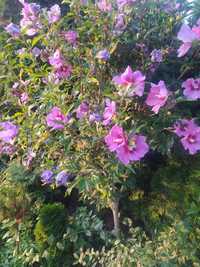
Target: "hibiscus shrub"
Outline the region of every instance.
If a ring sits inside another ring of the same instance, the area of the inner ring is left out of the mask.
[[[196,6],[183,1],[129,0],[99,0],[95,2],[88,0],[62,0],[66,11],[61,15],[61,8],[56,4],[49,8],[41,8],[39,4],[19,0],[22,6],[21,19],[18,25],[11,22],[1,34],[1,50],[0,55],[1,67],[1,101],[0,146],[2,173],[2,185],[9,186],[16,184],[24,187],[34,204],[28,218],[21,216],[20,221],[15,218],[17,226],[32,221],[32,241],[27,241],[28,246],[32,247],[32,242],[36,244],[27,257],[18,240],[16,257],[20,257],[20,264],[39,262],[40,266],[70,266],[74,263],[78,266],[96,264],[107,262],[106,253],[123,253],[113,248],[116,237],[123,243],[131,234],[130,245],[135,241],[132,226],[122,223],[125,217],[131,218],[133,224],[143,228],[145,239],[138,238],[137,256],[132,266],[198,266],[199,245],[192,254],[190,247],[184,255],[186,239],[189,244],[198,242],[198,231],[190,230],[191,234],[181,236],[181,230],[177,231],[177,237],[173,239],[166,255],[162,257],[169,229],[175,231],[173,227],[181,222],[190,225],[192,229],[199,226],[196,203],[200,200],[192,186],[189,190],[191,196],[182,194],[181,183],[187,188],[191,184],[196,188],[200,146],[200,120],[199,106],[200,92],[199,63],[200,33],[200,19],[193,16]],[[89,207],[96,218],[97,225],[85,230],[84,221],[72,231],[71,224],[76,217],[84,218],[88,214],[80,208],[80,215],[74,215],[79,205]],[[41,224],[41,214],[39,210],[51,212],[50,220],[59,215],[53,224],[45,215],[45,224]],[[90,253],[94,248],[103,258],[97,262]],[[69,263],[58,260],[71,251]],[[151,255],[147,257],[141,243],[144,243]],[[124,258],[120,266],[128,266],[129,258]],[[148,239],[152,239],[156,248],[155,255]],[[96,233],[96,244],[91,241],[92,232]],[[194,212],[188,202],[189,197],[194,203]],[[46,250],[42,249],[36,243],[45,243]],[[189,219],[188,214],[195,213],[196,218]],[[69,214],[69,227],[65,213],[67,209]],[[177,207],[181,208],[178,215],[174,216]],[[61,222],[57,229],[55,223],[59,218]],[[81,232],[85,232],[86,237],[80,238]],[[87,259],[86,263],[80,262],[85,256]],[[182,231],[189,231],[185,224]],[[100,236],[95,232],[98,228],[101,232]],[[185,209],[180,202],[187,203]],[[117,262],[108,266],[119,266]],[[14,219],[6,215],[2,218]],[[128,244],[125,251],[131,250]],[[138,254],[145,258],[140,260]],[[135,257],[133,252],[128,256]]]

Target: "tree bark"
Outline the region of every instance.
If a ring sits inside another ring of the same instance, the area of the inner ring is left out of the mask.
[[[113,215],[114,229],[114,233],[117,238],[119,238],[120,234],[120,230],[119,217],[119,199],[115,199],[111,201],[111,205],[110,205]]]

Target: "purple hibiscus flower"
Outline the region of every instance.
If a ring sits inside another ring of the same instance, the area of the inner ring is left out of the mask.
[[[5,29],[11,36],[15,38],[19,37],[20,33],[20,29],[18,25],[11,23],[9,24],[5,27]]]
[[[100,50],[96,55],[96,59],[97,58],[101,60],[105,61],[109,60],[110,56],[110,54],[108,50],[106,49],[102,49],[104,50]]]
[[[61,10],[59,5],[55,4],[56,5],[53,5],[47,13],[48,15],[48,20],[50,24],[52,24],[56,22],[60,19],[61,15]]]
[[[183,82],[182,86],[184,89],[183,93],[185,97],[189,100],[196,100],[200,98],[200,79],[196,79],[190,78],[188,79],[184,82]]]
[[[84,101],[85,102],[82,102],[76,110],[76,116],[78,119],[82,119],[83,118],[87,115],[89,111],[89,107],[88,103]]]
[[[53,172],[50,170],[44,170],[41,175],[41,180],[43,184],[52,184],[53,182]]]
[[[12,123],[8,121],[4,122],[0,122],[0,140],[6,143],[10,143],[12,144],[19,131],[19,130],[18,126],[17,126]]]
[[[47,116],[46,118],[46,122],[48,126],[52,128],[52,130],[63,130],[65,126],[65,124],[69,122],[70,118],[69,119],[69,115],[65,115],[61,112],[60,108],[56,107],[54,107]]]
[[[59,186],[65,186],[66,184],[70,179],[70,177],[71,175],[64,170],[59,173],[57,175],[55,179],[56,181],[56,185]]]

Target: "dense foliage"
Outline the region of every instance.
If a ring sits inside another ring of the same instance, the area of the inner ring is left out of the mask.
[[[97,1],[83,0],[63,0],[64,10],[57,4],[44,8],[37,4],[19,0],[22,9],[20,23],[11,23],[2,28],[0,35],[0,80],[0,169],[1,173],[0,184],[0,266],[16,267],[27,266],[65,267],[72,266],[140,267],[200,266],[200,194],[200,114],[199,110],[200,88],[199,67],[200,29],[200,7],[198,2],[153,0],[101,0]]]

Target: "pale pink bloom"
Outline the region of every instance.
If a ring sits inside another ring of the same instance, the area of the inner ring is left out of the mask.
[[[22,162],[25,167],[29,168],[33,160],[36,156],[36,153],[32,151],[34,150],[30,149],[29,148],[26,158],[22,161],[24,162]]]
[[[88,103],[84,101],[85,102],[82,102],[76,110],[76,116],[78,119],[82,119],[83,118],[87,115],[89,111],[89,107]]]
[[[28,20],[34,21],[38,19],[38,16],[40,12],[40,5],[39,5],[35,3],[28,3],[24,2],[23,5],[22,14],[23,18],[27,19]]]
[[[115,19],[115,22],[114,29],[117,33],[121,33],[126,27],[125,16],[123,13],[121,13],[117,15]]]
[[[101,60],[105,61],[109,60],[110,56],[110,54],[108,50],[106,49],[102,49],[104,50],[100,50],[96,55],[96,59],[97,58]]]
[[[63,130],[65,126],[65,125],[69,120],[69,116],[64,115],[61,111],[60,108],[56,107],[54,107],[47,116],[46,119],[47,125],[53,129],[51,130]]]
[[[181,27],[180,31],[178,33],[177,37],[180,41],[184,42],[183,43],[178,50],[178,57],[181,57],[185,55],[189,50],[192,46],[192,42],[199,39],[198,35],[195,33],[195,29],[194,32],[188,25],[184,24]]]
[[[51,56],[49,57],[49,61],[50,65],[51,65],[55,68],[57,69],[58,68],[62,67],[64,64],[64,59],[61,53],[60,49],[58,49],[54,52],[53,56]]]
[[[116,151],[118,149],[126,144],[127,140],[127,139],[123,130],[123,128],[117,125],[114,125],[111,129],[109,133],[105,138],[105,142],[108,147],[108,149],[112,152]]]
[[[68,43],[74,46],[75,46],[77,41],[78,35],[78,33],[76,31],[70,30],[66,32],[62,32],[62,34],[61,34],[65,39]]]
[[[121,74],[114,77],[112,81],[117,87],[118,85],[120,89],[119,94],[124,96],[128,96],[131,97],[136,95],[141,97],[142,96],[144,92],[145,80],[145,76],[139,71],[137,71],[133,72],[130,66],[128,66],[125,71]]]
[[[194,132],[200,129],[198,125],[195,123],[193,119],[187,120],[189,119],[183,119],[178,121],[174,124],[173,128],[175,129],[173,131],[177,136],[182,137],[187,135],[191,132]]]
[[[108,2],[108,0],[99,0],[97,3],[98,8],[103,12],[110,12],[112,10],[112,6],[111,3]]]
[[[53,5],[50,9],[47,14],[48,14],[48,20],[50,24],[57,22],[60,18],[61,16],[61,10],[59,5],[55,4],[56,5]]]
[[[117,4],[119,9],[121,9],[125,7],[125,6],[129,6],[135,3],[137,1],[135,0],[117,0]]]
[[[106,105],[103,115],[103,125],[105,125],[105,126],[110,124],[112,119],[116,114],[116,105],[115,101],[112,101],[108,99],[106,101]]]
[[[177,38],[184,43],[190,43],[196,40],[197,38],[196,34],[192,31],[192,30],[187,24],[183,24],[180,29],[178,33]]]
[[[20,100],[21,104],[26,104],[28,102],[29,98],[28,93],[27,92],[23,92],[20,96]]]
[[[16,38],[20,36],[20,29],[18,25],[11,23],[5,27],[5,29],[12,37]]]
[[[166,102],[168,98],[169,94],[164,82],[165,81],[160,81],[157,85],[152,83],[151,86],[151,88],[146,100],[146,103],[147,105],[152,107],[152,111],[157,114],[158,113],[160,108],[165,105]]]
[[[127,165],[132,161],[138,161],[144,157],[149,150],[149,146],[146,142],[146,137],[141,135],[136,135],[136,134],[132,136],[131,136],[128,141],[125,145],[118,148],[117,149],[116,151],[118,159],[125,165]]]
[[[24,1],[20,3],[24,4],[23,5],[22,14],[23,17],[20,22],[20,25],[22,29],[27,35],[32,36],[36,34],[42,27],[39,17],[40,11],[40,5],[38,5],[35,3],[31,3],[29,4]]]
[[[21,55],[25,54],[26,52],[26,48],[20,48],[22,49],[18,49],[16,52],[16,54]]]
[[[195,79],[191,78],[189,79],[188,79],[184,82],[183,82],[182,86],[184,89],[183,93],[186,98],[190,100],[196,100],[200,98],[200,79]]]
[[[184,43],[179,47],[178,52],[178,57],[181,57],[187,54],[187,53],[190,49],[192,47],[192,43]]]
[[[4,122],[0,122],[0,140],[6,143],[8,143],[12,144],[19,131],[19,127],[8,121]]]
[[[38,47],[34,47],[32,50],[32,53],[34,57],[36,57],[40,56],[41,52],[41,51]]]

